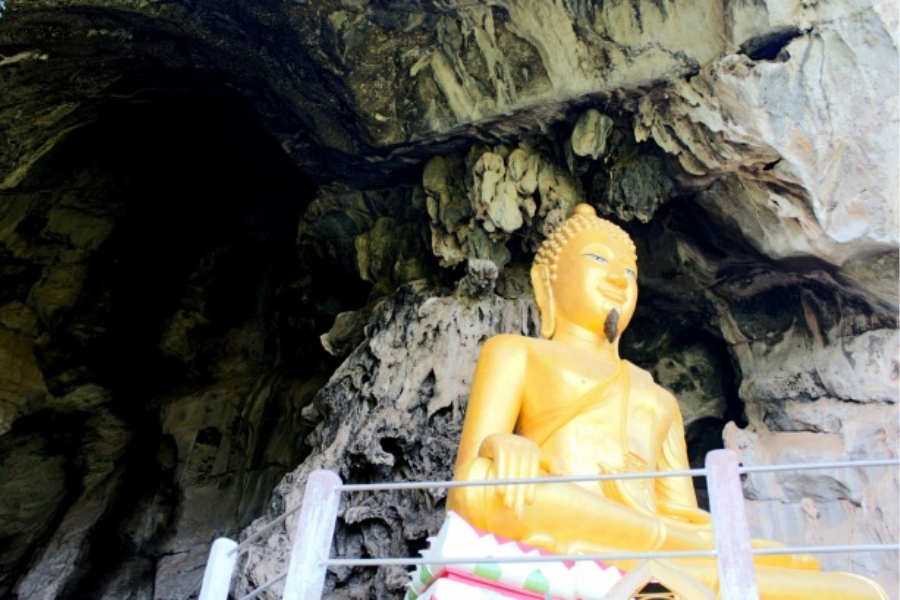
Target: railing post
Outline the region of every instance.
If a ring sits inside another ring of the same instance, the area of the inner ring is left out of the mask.
[[[321,600],[326,573],[324,562],[329,557],[340,500],[340,493],[338,489],[342,482],[338,475],[329,470],[316,470],[311,473],[308,479],[295,532],[288,571],[283,594],[283,600]]]
[[[721,600],[758,600],[759,596],[752,557],[749,530],[746,514],[737,458],[734,452],[727,450],[715,450],[708,453],[706,459],[707,483],[712,517],[719,576],[720,596]]]
[[[218,538],[213,543],[204,573],[201,590],[199,596],[199,600],[227,600],[230,589],[234,567],[238,557],[238,553],[234,551],[238,546],[237,542],[227,538]]]

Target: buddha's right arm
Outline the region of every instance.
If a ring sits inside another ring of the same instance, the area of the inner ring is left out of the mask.
[[[533,441],[515,434],[497,433],[488,436],[481,445],[477,456],[462,465],[457,465],[454,479],[458,481],[484,481],[538,477],[541,473],[542,459],[540,450]],[[485,516],[480,513],[488,508],[494,502],[486,502],[484,493],[469,487],[451,489],[449,494],[448,509],[456,511],[476,526]],[[526,504],[530,504],[534,501],[535,484],[512,484],[491,486],[490,491],[502,497],[502,503],[507,509],[512,509],[519,519],[523,516]]]
[[[478,478],[499,479],[535,476],[539,470],[540,452],[534,442],[513,434],[525,393],[524,387],[527,362],[526,337],[508,335],[499,335],[488,340],[482,348],[477,365],[467,408],[455,469],[455,480],[472,480],[473,467],[481,462],[481,467],[473,469],[480,474]],[[504,504],[520,512],[533,495],[533,485],[498,486],[496,491],[504,496]],[[489,468],[484,469],[484,460],[490,461]]]

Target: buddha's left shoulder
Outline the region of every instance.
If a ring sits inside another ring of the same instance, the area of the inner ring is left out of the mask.
[[[652,374],[628,361],[624,361],[629,368],[629,372],[633,386],[638,386],[644,389],[647,395],[655,397],[657,402],[663,405],[671,407],[677,405],[677,399],[667,390],[655,382]]]

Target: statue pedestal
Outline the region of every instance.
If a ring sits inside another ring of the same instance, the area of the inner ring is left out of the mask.
[[[449,567],[440,571],[437,577],[424,591],[421,595],[407,594],[406,598],[415,598],[418,600],[546,600],[549,596],[500,582],[484,579],[462,570]]]
[[[421,553],[425,559],[433,559],[434,563],[419,566],[412,574],[405,600],[466,600],[484,598],[538,599],[555,598],[569,600],[601,600],[623,577],[623,571],[598,561],[557,561],[552,553],[478,530],[453,512],[449,512],[438,534],[429,539],[429,548]],[[443,559],[484,558],[473,563],[441,565]],[[529,562],[493,562],[492,558],[530,557]],[[547,557],[546,561],[532,561],[536,557]]]

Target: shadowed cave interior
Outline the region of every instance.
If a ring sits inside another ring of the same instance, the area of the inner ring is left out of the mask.
[[[124,561],[146,562],[149,548],[163,548],[178,506],[179,482],[174,480],[177,449],[156,418],[162,403],[236,373],[268,371],[284,378],[328,377],[338,360],[324,352],[318,339],[338,313],[365,307],[373,287],[319,244],[297,240],[297,222],[316,194],[316,181],[288,161],[274,140],[255,125],[239,102],[220,91],[179,87],[120,103],[111,102],[78,119],[86,122],[40,160],[18,189],[52,198],[73,195],[81,209],[115,220],[113,233],[90,255],[90,269],[74,306],[52,322],[53,343],[35,353],[51,395],[61,398],[89,382],[109,390],[103,408],[127,442],[116,454],[116,478],[102,518],[94,525],[82,558],[81,575],[66,584],[65,597],[93,597],[102,593],[108,572]],[[83,490],[85,436],[99,434],[85,425],[91,414],[74,406],[61,413],[48,406],[19,419],[0,441],[5,446],[40,443],[40,467],[56,469],[45,484],[62,498],[49,510],[55,517],[44,521],[42,533],[21,544],[15,535],[7,536],[6,574],[24,568]],[[700,465],[707,451],[722,446],[720,430],[727,420],[745,423],[735,384],[736,375],[724,341],[688,318],[697,315],[693,306],[653,309],[651,300],[642,300],[634,329],[645,335],[650,326],[661,347],[702,346],[716,364],[727,407],[722,415],[700,419],[686,427],[693,464]],[[292,463],[273,461],[262,446],[246,455],[238,477],[264,470],[272,480],[290,470]],[[218,526],[224,530],[245,526],[266,507],[269,492],[261,489]],[[308,453],[302,430],[289,432],[289,440],[269,441],[296,464]],[[48,213],[35,210],[16,227],[21,236],[48,238]],[[6,266],[5,290],[22,289],[40,274],[40,266],[22,265],[18,271]],[[222,434],[213,426],[197,431],[194,446],[218,445]],[[135,512],[154,511],[152,531],[135,532]],[[641,364],[654,362],[654,352],[626,349],[622,354]],[[285,417],[278,411],[296,411],[296,406],[274,406],[257,428]],[[243,327],[251,339],[235,341],[228,335]],[[450,280],[444,273],[434,273],[439,284]],[[137,569],[147,577],[152,568],[145,564]],[[6,576],[5,594],[15,580]],[[403,454],[394,441],[392,454]]]

